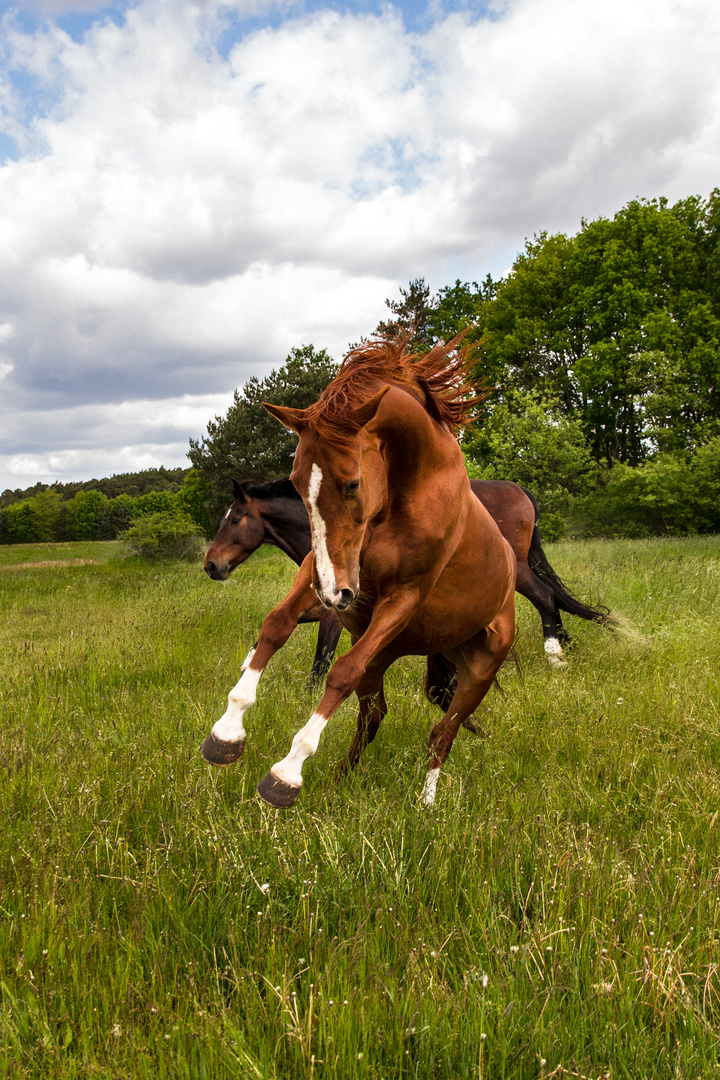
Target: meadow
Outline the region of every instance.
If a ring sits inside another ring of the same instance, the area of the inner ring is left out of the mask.
[[[120,556],[118,545],[32,545],[32,551],[0,548],[0,745],[3,828],[0,838],[0,1074],[14,1078],[229,1078],[387,1080],[398,1078],[691,1078],[720,1076],[720,537],[548,544],[550,561],[585,599],[607,604],[622,621],[617,633],[567,617],[575,644],[566,667],[552,670],[544,660],[539,617],[520,597],[517,663],[507,664],[482,716],[484,736],[461,732],[441,776],[435,808],[419,806],[427,732],[440,714],[421,695],[423,661],[411,658],[397,664],[388,678],[389,716],[352,777],[333,779],[356,726],[352,701],[328,725],[295,809],[275,812],[256,798],[255,783],[284,753],[318,697],[306,684],[316,629],[301,626],[263,676],[243,760],[222,771],[203,763],[198,747],[218,716],[266,611],[285,594],[294,569],[285,557],[264,548],[223,585],[207,580],[199,564],[152,566]]]

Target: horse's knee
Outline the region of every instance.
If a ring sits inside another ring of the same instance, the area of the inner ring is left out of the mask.
[[[287,640],[298,623],[290,615],[280,609],[276,609],[268,614],[263,624],[259,641],[275,650],[279,649]]]
[[[331,668],[328,674],[326,682],[326,690],[343,699],[347,698],[356,688],[364,673],[364,668],[361,668],[347,656],[340,657]]]

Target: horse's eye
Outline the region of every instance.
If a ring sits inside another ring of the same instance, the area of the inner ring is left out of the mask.
[[[344,493],[347,495],[354,495],[359,489],[360,479],[351,481],[344,484]]]
[[[231,519],[231,523],[232,525],[236,525],[239,524],[240,519],[236,517],[235,517]]]

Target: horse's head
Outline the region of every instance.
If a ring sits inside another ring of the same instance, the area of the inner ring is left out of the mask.
[[[233,487],[236,498],[224,516],[205,558],[204,568],[210,577],[216,580],[226,580],[234,569],[245,560],[263,543],[265,536],[265,529],[262,521],[243,485],[233,479]]]
[[[387,498],[387,475],[380,449],[380,440],[371,423],[389,386],[385,387],[368,402],[355,409],[341,440],[335,440],[319,433],[315,424],[306,420],[304,410],[265,405],[269,412],[299,436],[291,478],[306,506],[310,522],[314,557],[313,585],[323,606],[343,610],[351,604],[359,590],[361,552],[369,522],[379,514]]]

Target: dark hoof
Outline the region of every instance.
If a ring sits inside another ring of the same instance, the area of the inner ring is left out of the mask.
[[[201,754],[205,761],[216,766],[224,766],[235,762],[244,752],[245,740],[233,743],[216,739],[211,732],[207,737],[201,747]]]
[[[301,788],[288,784],[273,776],[270,770],[260,781],[257,786],[257,793],[268,805],[279,809],[289,808],[297,801]]]

